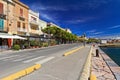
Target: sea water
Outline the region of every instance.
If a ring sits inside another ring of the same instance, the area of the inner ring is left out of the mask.
[[[101,47],[101,48],[113,61],[120,66],[120,47]]]

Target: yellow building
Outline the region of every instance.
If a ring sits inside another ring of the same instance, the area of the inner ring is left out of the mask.
[[[10,0],[0,0],[0,37],[1,35],[0,40],[0,48],[5,49],[7,49],[9,47],[10,49],[11,45],[11,41],[10,37],[13,37],[8,34],[12,34],[15,28],[13,27],[15,26],[14,22],[14,18],[15,6],[14,2],[13,2]]]
[[[16,33],[15,34],[22,36],[27,36],[29,28],[28,30],[28,17],[29,11],[29,7],[18,0],[13,0],[13,1],[15,4],[14,17],[15,17],[14,22],[15,23],[14,30],[12,30]]]
[[[14,22],[14,17],[15,7],[14,9],[15,5],[11,0],[0,0],[0,31],[11,33],[12,30],[13,32],[12,27],[14,29],[15,24],[14,24],[13,20]]]

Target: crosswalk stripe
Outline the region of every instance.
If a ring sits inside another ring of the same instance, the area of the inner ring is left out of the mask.
[[[0,60],[2,60],[14,57],[18,56],[20,55],[15,55],[11,56],[0,58]]]
[[[41,57],[37,57],[32,59],[30,59],[22,62],[24,63],[28,63],[35,60],[46,57],[44,56],[39,56]]]
[[[38,64],[42,64],[47,62],[55,58],[56,57],[50,57],[46,58],[35,63]]]
[[[13,60],[13,62],[21,61],[26,59],[34,57],[35,56],[27,56],[29,57],[25,56],[27,57],[23,56],[24,58],[21,57],[20,59]]]

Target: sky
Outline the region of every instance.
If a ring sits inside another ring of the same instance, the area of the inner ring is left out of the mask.
[[[69,28],[72,32],[72,33],[77,35],[79,36],[84,34],[84,33],[89,37],[96,37],[111,36],[120,35],[120,0],[20,0],[20,1],[29,6],[31,10],[35,11],[40,13],[40,19],[44,20],[48,22],[52,22],[58,25],[63,28]]]

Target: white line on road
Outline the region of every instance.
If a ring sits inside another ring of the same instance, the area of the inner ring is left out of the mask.
[[[15,57],[20,55],[12,55],[14,56],[4,57],[0,58],[0,60],[4,60],[5,59]]]
[[[36,64],[42,64],[47,62],[55,58],[56,57],[49,57],[40,61],[36,62]]]
[[[13,62],[21,61],[26,59],[34,57],[35,56],[27,56],[29,57],[25,56],[21,56],[23,57],[20,57],[20,59],[13,60]]]
[[[23,63],[28,63],[35,60],[45,57],[46,56],[39,56],[41,57],[37,57],[29,60],[23,61]]]

